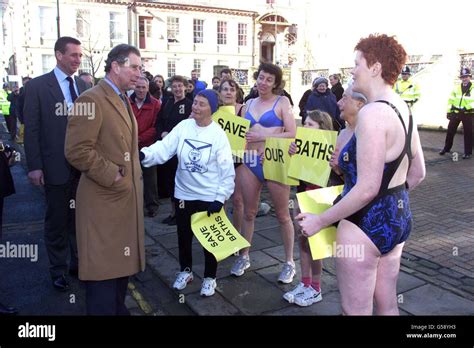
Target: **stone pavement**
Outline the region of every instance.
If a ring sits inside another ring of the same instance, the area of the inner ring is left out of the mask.
[[[474,192],[474,160],[463,160],[455,161],[447,155],[439,156],[437,152],[444,143],[445,132],[422,131],[421,136],[427,167],[427,176],[423,184],[411,194],[411,205],[414,215],[414,229],[404,249],[398,288],[398,298],[401,315],[474,315],[474,206],[472,199]],[[299,272],[299,266],[297,261],[297,276],[290,286],[275,282],[284,262],[284,253],[277,222],[274,214],[257,218],[251,252],[251,268],[241,277],[231,276],[229,272],[235,257],[231,256],[219,264],[216,295],[210,298],[203,298],[199,295],[204,265],[204,260],[201,247],[195,239],[193,246],[194,280],[181,294],[170,289],[179,268],[176,229],[159,223],[167,215],[169,204],[164,200],[158,216],[153,219],[146,218],[147,270],[143,279],[138,276],[135,283],[152,297],[150,314],[177,314],[218,315],[337,315],[341,313],[333,259],[324,259],[324,271],[322,279],[323,301],[306,308],[288,304],[281,296],[297,284]],[[462,134],[457,134],[453,151],[462,154]],[[161,287],[166,287],[165,295],[157,294],[153,289],[157,281],[154,275],[159,278]],[[264,190],[262,199],[270,203],[268,192]],[[299,258],[298,247],[295,247],[295,257]]]
[[[195,278],[181,294],[170,288],[179,269],[176,228],[159,223],[169,213],[169,200],[163,200],[159,215],[153,219],[145,218],[146,236],[147,270],[131,278],[126,302],[133,315],[337,315],[341,312],[333,259],[324,260],[324,272],[322,281],[323,301],[306,308],[291,305],[282,299],[283,293],[295,286],[299,278],[299,268],[293,284],[285,285],[275,282],[285,259],[277,221],[273,214],[258,218],[251,254],[251,267],[241,278],[230,276],[229,270],[236,257],[232,256],[219,264],[216,296],[202,299],[199,293],[203,271],[203,259],[202,250],[195,239],[193,247],[194,270]],[[405,247],[398,288],[400,310],[402,315],[474,315],[474,226],[474,206],[472,199],[474,192],[474,159],[454,161],[449,155],[439,156],[436,151],[443,145],[445,133],[421,131],[421,137],[427,164],[427,178],[411,195],[414,218],[414,229]],[[4,241],[15,243],[37,243],[40,249],[38,262],[33,265],[25,260],[0,260],[2,302],[18,305],[21,315],[68,315],[84,313],[84,290],[81,283],[73,279],[72,290],[77,302],[71,306],[69,294],[59,294],[51,288],[47,274],[48,261],[44,248],[42,225],[43,198],[40,190],[27,184],[25,166],[15,166],[13,170],[17,187],[17,194],[6,199]],[[457,134],[453,151],[462,154],[462,135]],[[263,200],[270,203],[268,193],[265,189],[262,195]],[[299,256],[295,246],[295,257]]]

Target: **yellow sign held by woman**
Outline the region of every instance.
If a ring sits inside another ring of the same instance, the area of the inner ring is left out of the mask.
[[[331,207],[337,196],[342,192],[343,186],[335,186],[297,193],[297,199],[301,212],[305,213],[320,214]],[[335,252],[334,247],[336,240],[336,227],[330,226],[321,230],[317,233],[310,237],[308,239],[313,260],[321,259],[333,256]]]
[[[237,230],[233,226],[228,219],[223,209],[219,213],[215,213],[208,217],[206,212],[200,212],[196,213],[191,216],[191,227],[194,234],[204,248],[215,256],[217,263],[243,248],[250,247],[249,242],[243,238]]]
[[[213,119],[225,132],[228,138],[232,151],[233,155],[242,158],[244,153],[246,142],[246,134],[250,127],[250,121],[244,118],[235,115],[235,110],[234,106],[222,106],[212,115]]]
[[[264,178],[270,180],[276,181],[288,185],[295,186],[299,184],[298,180],[288,177],[288,171],[290,164],[290,155],[288,154],[289,146],[295,139],[279,138],[266,138],[265,144],[263,168]]]
[[[323,187],[327,186],[328,181],[331,169],[329,163],[336,144],[337,132],[333,131],[297,127],[295,143],[297,147],[296,155],[291,156],[291,162],[289,168],[288,175],[295,178]]]

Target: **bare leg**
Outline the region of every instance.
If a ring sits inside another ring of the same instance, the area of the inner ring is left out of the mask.
[[[235,186],[233,197],[233,214],[232,212],[233,225],[237,230],[237,231],[241,232],[241,229],[243,217],[244,206],[243,202],[242,185],[241,181],[243,168],[246,165],[241,165],[236,169]]]
[[[283,243],[285,249],[286,261],[293,263],[294,232],[294,228],[289,211],[289,204],[290,186],[279,183],[268,179],[267,184],[278,221],[280,225]]]
[[[373,301],[376,283],[377,269],[380,258],[380,253],[377,248],[364,232],[352,223],[346,220],[342,220],[339,224],[337,231],[337,242],[336,247],[347,252],[349,248],[362,251],[362,255],[342,255],[342,257],[336,257],[336,274],[341,297],[341,303],[343,314],[348,315],[373,315]]]
[[[242,188],[241,192],[242,192],[244,208],[241,232],[242,236],[250,243],[251,243],[254,231],[254,225],[260,199],[260,195],[262,184],[246,165],[242,165],[241,176],[241,182],[246,184]],[[245,256],[249,254],[249,248],[241,249],[241,255]]]
[[[396,289],[400,266],[400,260],[404,244],[402,243],[397,245],[394,249],[380,258],[379,266],[378,266],[375,292],[376,314],[379,315],[399,315]]]

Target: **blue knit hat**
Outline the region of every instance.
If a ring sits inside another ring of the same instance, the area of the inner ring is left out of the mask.
[[[218,108],[218,96],[216,92],[214,90],[210,89],[206,89],[201,91],[197,94],[197,95],[205,97],[208,101],[211,109],[212,114],[216,112]]]

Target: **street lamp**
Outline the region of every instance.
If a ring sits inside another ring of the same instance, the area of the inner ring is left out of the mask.
[[[57,34],[59,40],[60,37],[60,13],[59,4],[59,0],[55,1],[57,2]]]

